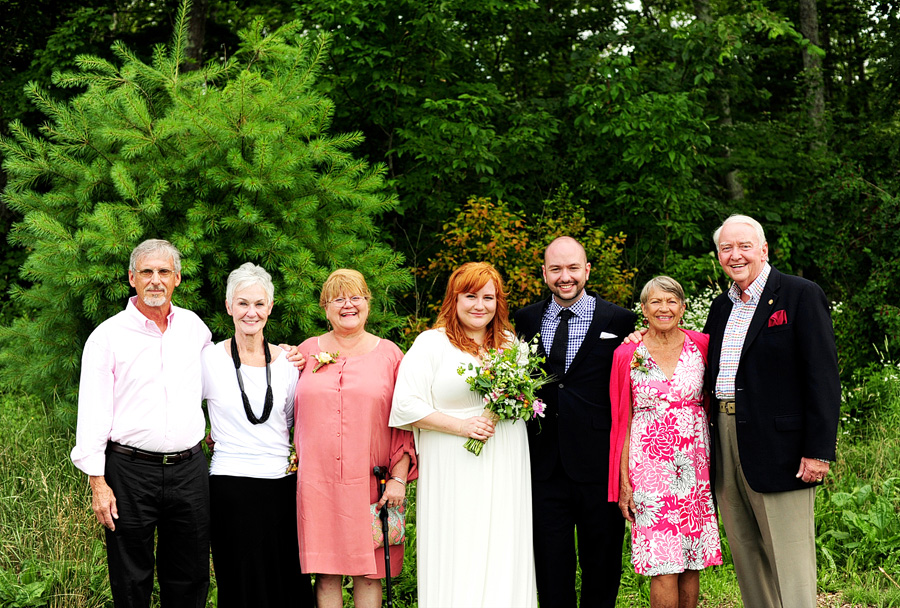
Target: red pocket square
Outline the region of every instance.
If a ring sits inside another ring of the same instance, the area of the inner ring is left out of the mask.
[[[773,313],[770,317],[768,321],[768,327],[783,325],[787,323],[786,310],[778,310]]]

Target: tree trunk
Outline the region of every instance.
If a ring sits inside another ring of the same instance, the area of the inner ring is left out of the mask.
[[[183,68],[186,71],[199,69],[203,62],[203,56],[202,52],[205,39],[205,27],[208,14],[209,4],[209,0],[193,0],[190,11],[188,31],[188,38],[185,51],[186,55],[186,62]]]
[[[730,109],[730,96],[727,90],[716,86],[714,90],[718,104],[719,123],[728,133],[733,126],[733,122]],[[734,169],[721,176],[722,184],[726,192],[727,200],[740,200],[744,198],[744,191],[739,179],[738,170]],[[712,21],[709,10],[709,0],[694,0],[694,8],[697,19],[708,26]],[[720,65],[713,70],[719,82],[724,82],[723,74]],[[729,146],[724,146],[722,155],[725,159],[730,158],[730,150]]]
[[[804,77],[807,89],[806,95],[808,116],[813,135],[811,150],[819,150],[825,147],[822,125],[823,127],[825,106],[824,95],[824,81],[821,57],[811,53],[805,47],[802,52],[804,71]],[[800,0],[800,33],[813,44],[819,46],[818,22],[816,0]]]

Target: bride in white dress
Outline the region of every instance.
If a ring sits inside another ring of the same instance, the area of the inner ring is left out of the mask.
[[[418,603],[420,608],[537,607],[533,556],[530,467],[525,422],[500,421],[495,425],[482,414],[482,400],[456,371],[461,366],[480,365],[479,353],[503,346],[513,335],[501,277],[494,267],[486,263],[466,263],[452,274],[435,328],[421,333],[401,363],[394,393],[390,425],[414,431],[418,451],[417,528]],[[462,447],[468,437],[487,440],[480,457]]]

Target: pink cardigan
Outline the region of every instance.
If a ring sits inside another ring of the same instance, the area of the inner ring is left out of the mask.
[[[614,353],[610,382],[610,395],[612,420],[610,438],[608,502],[619,502],[620,462],[627,428],[630,423],[631,403],[631,362],[639,343],[628,343],[618,347]],[[705,366],[707,362],[707,355],[709,340],[708,335],[690,330],[681,330],[699,349]]]

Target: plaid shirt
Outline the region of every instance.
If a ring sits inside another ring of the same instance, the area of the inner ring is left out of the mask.
[[[717,399],[731,400],[735,397],[735,379],[746,334],[771,270],[770,264],[765,263],[761,272],[745,292],[750,297],[746,303],[741,300],[742,291],[737,284],[733,284],[727,294],[734,304],[725,329],[720,358],[720,368],[715,387],[715,395]]]
[[[580,347],[592,322],[596,304],[595,298],[583,291],[583,296],[568,308],[574,315],[569,320],[569,341],[566,356],[566,372]],[[552,297],[544,313],[541,324],[541,340],[545,352],[549,355],[555,333],[560,321],[559,313],[564,309]]]

